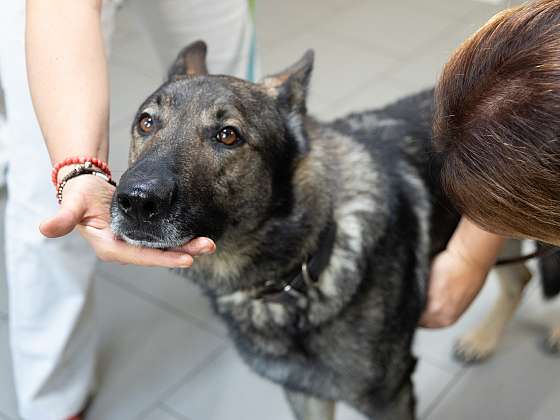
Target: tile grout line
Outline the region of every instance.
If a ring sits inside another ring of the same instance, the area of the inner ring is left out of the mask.
[[[165,404],[165,400],[167,399],[183,385],[189,381],[193,377],[197,375],[228,350],[229,346],[228,344],[224,344],[211,352],[199,365],[189,371],[180,379],[174,384],[170,386],[160,394],[159,398],[152,404],[135,417],[135,420],[143,420],[152,411],[162,404]]]
[[[282,48],[282,43],[287,43],[310,33],[322,24],[324,23],[325,18],[336,18],[339,12],[343,10],[348,11],[356,9],[366,2],[364,0],[363,2],[357,3],[351,6],[347,9],[344,8],[344,5],[333,7],[330,11],[329,16],[317,19],[307,25],[296,32],[292,32],[289,37],[284,38],[279,40],[277,39],[267,45],[267,49],[271,50],[272,49]],[[259,45],[260,49],[264,48],[257,38],[257,42]],[[259,23],[258,19],[256,19],[255,23],[256,27]],[[257,18],[259,16],[257,12]],[[257,33],[258,36],[258,30]]]
[[[344,38],[342,41],[353,42],[357,43],[364,47],[383,53],[388,54],[395,63],[394,65],[390,65],[384,70],[377,75],[370,78],[348,93],[340,96],[340,97],[331,101],[325,106],[321,108],[323,110],[329,108],[334,104],[341,101],[345,101],[354,96],[368,86],[375,83],[380,80],[384,80],[388,79],[397,83],[409,85],[408,81],[392,76],[395,71],[399,69],[403,60],[407,58],[406,54],[400,55],[394,55],[394,52],[379,46],[370,44],[366,41],[357,40],[357,39]],[[443,35],[455,29],[456,25],[449,24],[432,38],[419,46],[417,50],[427,50],[424,47],[431,45]],[[454,18],[455,24],[458,22],[463,23],[470,23],[469,18],[476,11],[476,7],[473,8],[460,17]],[[435,85],[435,80],[432,85],[421,88],[414,88],[414,90],[419,91],[429,89]],[[424,57],[426,53],[416,56],[417,59]],[[377,108],[369,108],[364,111],[372,110]],[[331,33],[329,35],[335,35]],[[410,86],[411,89],[414,87]]]
[[[415,50],[425,51],[427,46],[433,45],[435,40],[436,41],[444,35],[455,30],[457,23],[461,23],[468,24],[473,22],[469,20],[470,16],[474,14],[477,9],[474,6],[473,8],[460,17],[453,18],[454,22],[446,26],[432,38],[418,46]],[[370,48],[391,54],[391,58],[399,62],[399,66],[403,64],[401,63],[408,58],[407,54],[395,55],[388,50],[377,45],[372,45],[364,41],[360,41],[361,44]],[[395,67],[390,66],[390,67],[378,75],[379,78],[390,77],[398,68],[395,64]],[[392,80],[408,84],[408,83],[397,78],[392,78]],[[348,38],[344,38],[350,42],[357,42],[359,41]],[[415,57],[419,59],[427,54],[424,53]]]
[[[407,85],[407,89],[420,91],[424,89],[415,89],[409,85],[408,81],[405,81],[387,76],[378,75],[366,80],[357,87],[349,92],[341,96],[330,101],[324,106],[320,108],[320,112],[332,108],[336,103],[346,102],[350,100],[369,86],[377,83],[381,81],[384,82],[388,81]],[[332,121],[356,112],[367,112],[381,109],[382,107],[400,99],[400,97],[388,102],[384,105],[373,106],[363,109],[349,110],[351,111],[333,117],[329,117],[326,122]],[[313,110],[310,115],[314,115]]]
[[[451,370],[455,371],[451,375],[453,376],[457,374],[461,371],[468,366],[459,365],[457,366],[453,365],[453,363],[449,361],[441,361],[431,357],[432,356],[427,356],[417,353],[416,356],[419,361],[424,361],[432,366],[437,368],[443,371],[448,372]]]
[[[465,376],[469,369],[465,367],[455,374],[449,383],[436,397],[433,401],[420,416],[421,420],[429,420],[429,417],[441,402],[446,395],[454,388],[461,379]]]
[[[373,44],[363,39],[354,38],[342,35],[340,33],[326,32],[326,34],[334,37],[343,42],[356,44],[369,50],[373,50],[387,55],[392,59],[402,65],[402,62],[409,59],[410,52],[408,53],[396,53],[388,47],[382,46],[378,44]],[[425,46],[431,45],[443,35],[456,28],[457,23],[469,23],[464,20],[476,11],[476,7],[474,7],[463,15],[455,17],[451,16],[447,16],[448,20],[452,21],[433,37],[415,48],[414,51],[423,50]],[[390,68],[384,72],[380,72],[379,76],[384,76],[394,70],[394,68]],[[310,32],[314,29],[315,28],[311,28]],[[416,57],[423,57],[421,55]],[[430,8],[432,12],[434,11]]]
[[[152,304],[167,312],[176,316],[184,320],[192,323],[197,327],[219,339],[227,342],[227,338],[220,334],[205,322],[193,316],[178,309],[172,305],[148,293],[129,285],[125,282],[121,282],[118,280],[113,278],[105,273],[103,279],[120,288],[142,299],[147,302]]]
[[[392,81],[409,85],[408,81],[402,80],[392,76],[402,65],[403,60],[407,58],[407,54],[397,54],[377,45],[373,45],[365,41],[359,41],[355,39],[345,38],[338,40],[344,43],[349,42],[358,44],[362,47],[388,55],[395,64],[389,66],[378,74],[369,78],[353,90],[331,101],[321,109],[325,109],[338,102],[347,100],[354,96],[365,87],[378,81],[388,79]],[[455,29],[457,22],[467,23],[468,16],[474,13],[474,7],[473,9],[463,15],[463,16],[456,18],[455,24],[449,24],[432,38],[431,38],[417,48],[418,50],[425,51],[427,46],[431,45],[443,35]],[[415,57],[418,59],[423,57],[427,54],[423,53]],[[418,91],[430,88],[426,87],[421,89],[416,88]],[[328,35],[335,35],[332,32]]]
[[[188,418],[183,415],[167,405],[167,404],[163,402],[158,405],[158,408],[165,412],[173,417],[175,417],[179,420],[189,420]]]

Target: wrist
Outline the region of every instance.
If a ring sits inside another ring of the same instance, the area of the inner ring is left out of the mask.
[[[115,188],[116,184],[106,172],[99,169],[93,166],[89,161],[84,164],[79,164],[66,175],[60,181],[57,186],[57,200],[59,204],[62,204],[63,196],[63,191],[68,182],[83,175],[90,175],[101,179],[109,184]]]
[[[73,157],[69,157],[55,164],[52,171],[51,176],[52,182],[55,187],[57,187],[66,175],[79,168],[84,166],[91,167],[107,175],[108,178],[111,178],[111,172],[107,163],[97,158],[88,156],[75,156]]]
[[[467,219],[463,218],[460,223],[455,233],[447,245],[447,251],[459,258],[472,268],[476,268],[488,272],[493,266],[505,240],[504,237],[487,232],[478,227]]]

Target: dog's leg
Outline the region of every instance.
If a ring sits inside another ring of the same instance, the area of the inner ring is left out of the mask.
[[[456,358],[465,363],[473,363],[483,361],[494,353],[505,327],[515,311],[522,297],[523,291],[531,278],[531,274],[524,264],[516,264],[496,268],[496,274],[498,275],[501,287],[501,292],[493,308],[479,325],[464,335],[457,341],[454,352]],[[518,255],[520,248],[520,241],[511,241],[508,245],[507,255]]]
[[[560,327],[556,327],[550,329],[548,336],[544,339],[544,348],[546,352],[560,357]]]
[[[545,299],[551,299],[557,296],[560,291],[560,254],[554,254],[541,257],[538,262],[538,266],[541,277],[541,285]],[[549,330],[548,334],[543,341],[543,348],[548,353],[556,356],[560,356],[560,326],[556,325]]]
[[[389,405],[385,405],[381,407],[376,401],[375,396],[365,395],[357,400],[351,402],[350,404],[369,419],[376,420],[416,420],[415,412],[416,404],[416,400],[413,391],[413,386],[410,378]]]
[[[286,396],[296,419],[297,420],[335,420],[335,402],[331,400],[323,400],[306,394],[285,389]]]

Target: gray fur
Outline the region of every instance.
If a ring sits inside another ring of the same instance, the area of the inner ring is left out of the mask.
[[[198,235],[211,236],[217,243],[216,254],[198,258],[193,268],[182,272],[203,287],[218,315],[222,317],[243,360],[258,373],[286,388],[298,419],[318,420],[322,417],[304,414],[301,407],[311,406],[318,412],[328,412],[329,401],[345,401],[372,419],[414,419],[414,398],[411,377],[416,362],[410,351],[414,331],[425,300],[429,258],[446,244],[458,218],[441,194],[438,178],[439,163],[431,158],[430,139],[432,92],[426,92],[380,110],[352,115],[330,123],[320,123],[306,114],[305,99],[314,56],[309,52],[297,64],[257,85],[228,76],[193,75],[187,60],[179,57],[167,82],[140,107],[139,115],[147,110],[158,116],[158,129],[152,136],[141,136],[134,122],[130,167],[122,178],[141,177],[146,166],[163,165],[174,173],[179,186],[177,200],[160,223],[132,224],[124,218],[115,199],[112,210],[114,232],[131,243],[137,243],[136,235],[146,232],[161,239],[143,245],[175,247]],[[333,219],[338,229],[331,259],[314,288],[292,305],[266,302],[254,296],[255,288],[270,280],[279,282],[315,252],[320,232]],[[215,142],[212,132],[224,126],[236,126],[243,137],[243,143],[230,149]]]

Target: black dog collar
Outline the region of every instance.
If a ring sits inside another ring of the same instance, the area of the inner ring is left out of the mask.
[[[335,242],[337,229],[335,221],[331,221],[327,225],[321,232],[319,238],[317,251],[302,263],[301,267],[298,267],[296,271],[290,275],[286,281],[279,283],[273,280],[266,282],[263,286],[256,288],[253,292],[253,298],[272,303],[291,304],[308,295],[309,291],[315,287],[321,274],[329,264]]]

